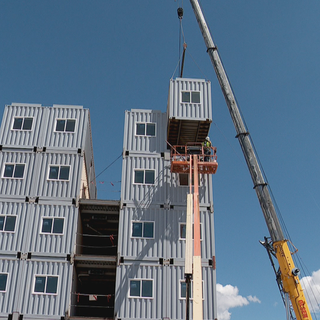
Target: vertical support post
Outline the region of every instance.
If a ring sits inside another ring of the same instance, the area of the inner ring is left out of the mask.
[[[187,207],[186,230],[186,238],[185,261],[185,272],[186,292],[186,320],[190,320],[190,285],[192,277],[192,221],[193,206],[192,183],[192,158],[190,155],[190,161],[189,184],[190,192],[187,196]]]
[[[189,290],[192,277],[192,222],[192,212],[193,200],[192,195],[191,193],[187,195],[187,209],[186,230],[186,241],[185,262],[185,271],[186,293],[186,320],[190,320],[190,294],[189,296],[190,291]]]
[[[193,320],[203,320],[203,312],[202,289],[202,277],[201,254],[200,231],[200,219],[199,196],[199,191],[198,184],[199,186],[198,175],[198,160],[197,155],[193,155],[193,164],[194,186],[194,246],[193,269]]]

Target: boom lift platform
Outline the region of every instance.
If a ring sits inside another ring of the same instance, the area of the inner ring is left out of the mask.
[[[177,145],[172,147],[171,152],[171,172],[176,173],[189,173],[191,163],[190,159],[192,155],[196,155],[197,159],[198,167],[198,174],[215,174],[217,170],[218,165],[217,161],[216,148],[214,147],[205,147],[200,144],[202,143],[188,143],[185,145]],[[194,169],[193,167],[190,169]]]

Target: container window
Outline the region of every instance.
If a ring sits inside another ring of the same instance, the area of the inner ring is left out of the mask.
[[[49,175],[48,180],[60,180],[65,181],[69,180],[70,166],[51,165],[50,166],[49,171]]]
[[[4,178],[11,178],[18,179],[22,179],[24,175],[25,164],[5,164],[3,175]]]
[[[130,280],[130,286],[129,295],[130,297],[143,298],[152,298],[153,296],[153,280],[137,279],[134,279]]]
[[[147,123],[146,130],[147,128],[146,133],[146,135],[149,136],[155,136],[155,124],[153,123]]]
[[[12,129],[15,130],[19,130],[30,131],[32,128],[33,118],[27,117],[15,117],[14,120]]]
[[[130,283],[130,296],[133,297],[140,297],[140,281],[138,280],[131,280]]]
[[[136,126],[136,135],[145,135],[145,124],[143,123],[137,123]]]
[[[180,223],[179,226],[179,230],[180,240],[186,240],[186,223]],[[202,223],[200,223],[200,239],[202,242]],[[192,239],[194,239],[194,225],[192,225]]]
[[[155,135],[156,129],[155,131],[156,124],[154,123],[150,123],[144,122],[146,123],[136,123],[136,135],[141,136],[145,136],[154,137]]]
[[[145,170],[145,184],[154,184],[154,170]]]
[[[35,278],[34,293],[47,294],[57,294],[58,276],[36,276]]]
[[[153,238],[154,236],[154,222],[144,221],[134,222],[133,220],[132,225],[132,237],[135,238]]]
[[[133,222],[132,225],[132,237],[142,237],[142,226],[143,224],[139,222]]]
[[[63,234],[64,218],[43,218],[42,223],[41,233],[54,234]]]
[[[182,102],[185,103],[190,103],[190,92],[182,92]]]
[[[0,273],[0,292],[6,292],[6,287],[7,283],[8,275],[7,273]]]
[[[74,119],[56,119],[56,123],[55,130],[57,132],[66,132],[71,133],[75,132],[75,128],[76,120]]]
[[[180,280],[180,299],[186,299],[187,286],[185,280]],[[193,280],[191,280],[189,287],[189,295],[190,299],[193,299]],[[202,281],[202,298],[203,296],[203,291],[204,281]],[[204,300],[203,297],[202,300]]]
[[[142,297],[146,297],[151,298],[152,296],[152,289],[153,281],[151,280],[142,280]]]
[[[16,217],[18,216],[10,215],[3,215],[1,216],[0,217],[0,231],[5,232],[13,232],[15,231]]]
[[[135,170],[135,174],[134,183],[141,184],[145,183],[144,182],[144,170]]]
[[[147,170],[135,169],[134,172],[134,183],[137,184],[154,184],[155,180],[155,170]]]
[[[154,224],[153,222],[144,222],[143,235],[146,238],[153,238]]]
[[[194,103],[200,103],[200,92],[191,92],[191,102]]]
[[[181,102],[184,103],[192,103],[199,104],[201,101],[200,96],[200,92],[198,91],[182,91],[181,94]]]
[[[184,280],[180,280],[180,299],[186,299],[187,286],[185,281]],[[192,280],[189,286],[189,295],[190,299],[192,299]]]

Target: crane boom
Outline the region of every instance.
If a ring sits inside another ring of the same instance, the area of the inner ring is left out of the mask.
[[[298,269],[295,268],[292,257],[277,216],[269,191],[268,187],[265,181],[255,154],[250,137],[242,118],[233,92],[219,55],[217,48],[214,43],[200,6],[198,0],[190,0],[194,12],[206,45],[207,50],[219,82],[227,104],[237,134],[236,136],[239,142],[247,164],[260,205],[268,228],[280,269],[283,290],[288,293],[297,318],[297,320],[312,320],[310,312],[299,280],[298,275]]]

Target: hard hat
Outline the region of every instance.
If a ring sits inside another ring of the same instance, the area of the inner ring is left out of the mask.
[[[210,139],[208,135],[205,139],[205,140],[210,141]]]

